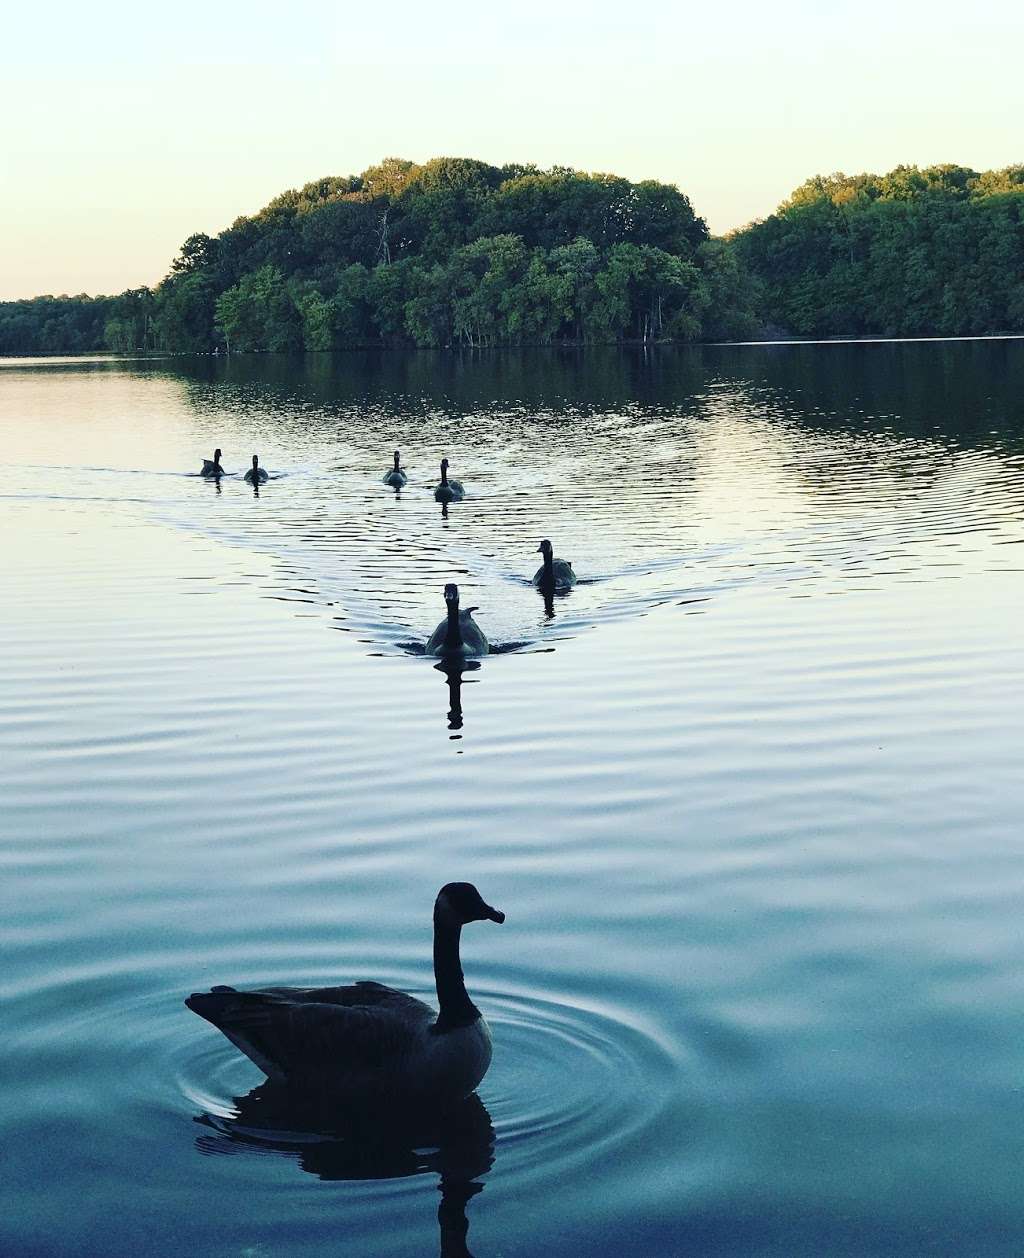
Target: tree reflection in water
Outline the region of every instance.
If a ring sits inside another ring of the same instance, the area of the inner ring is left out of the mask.
[[[428,1173],[438,1174],[441,1199],[438,1211],[441,1258],[473,1258],[467,1246],[468,1224],[466,1205],[484,1186],[479,1180],[493,1167],[495,1136],[490,1114],[476,1093],[441,1112],[334,1112],[321,1096],[309,1096],[268,1080],[242,1097],[234,1098],[235,1114],[229,1117],[204,1113],[194,1119],[207,1130],[196,1139],[196,1148],[204,1154],[275,1153],[294,1158],[302,1170],[322,1180],[362,1180],[399,1178]]]

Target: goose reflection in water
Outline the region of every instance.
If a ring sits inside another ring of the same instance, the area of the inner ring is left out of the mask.
[[[447,658],[440,661],[433,667],[444,674],[448,685],[449,695],[448,728],[455,731],[463,729],[463,714],[461,697],[462,679],[464,673],[479,670],[481,666],[479,660],[471,659]]]
[[[429,1173],[438,1174],[441,1197],[438,1213],[441,1258],[473,1258],[467,1246],[468,1227],[467,1202],[485,1187],[479,1180],[494,1166],[495,1133],[489,1113],[476,1092],[439,1112],[360,1115],[325,1111],[322,1097],[303,1094],[285,1085],[267,1081],[233,1102],[237,1113],[231,1116],[200,1114],[194,1120],[208,1130],[196,1138],[196,1148],[203,1154],[279,1154],[293,1159],[302,1170],[324,1181],[391,1179]]]

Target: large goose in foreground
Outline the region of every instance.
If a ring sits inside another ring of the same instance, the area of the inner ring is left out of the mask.
[[[375,982],[316,989],[274,988],[242,992],[223,986],[189,996],[184,1004],[216,1027],[273,1080],[320,1091],[353,1104],[427,1104],[450,1101],[470,1094],[484,1076],[491,1059],[491,1035],[486,1023],[466,992],[459,954],[461,926],[480,919],[503,923],[505,915],[484,902],[472,883],[449,883],[440,890],[435,903],[433,957],[439,1012],[416,998]]]
[[[472,617],[472,612],[479,609],[475,607],[460,610],[458,585],[449,582],[444,588],[444,596],[447,607],[447,617],[439,623],[428,640],[425,649],[425,654],[450,660],[485,655],[489,653],[489,643],[483,632]]]

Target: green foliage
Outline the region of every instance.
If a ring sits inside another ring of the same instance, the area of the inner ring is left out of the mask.
[[[186,240],[158,289],[105,300],[88,332],[72,334],[60,320],[0,308],[0,333],[8,325],[10,352],[58,348],[160,349],[202,353],[223,346],[233,351],[330,350],[363,345],[482,346],[561,341],[688,339],[701,335],[712,292],[741,312],[720,311],[719,326],[743,325],[752,302],[739,264],[704,254],[708,229],[675,186],[557,167],[546,171],[520,164],[498,167],[470,159],[442,157],[419,164],[392,156],[356,175],[321,179],[279,195],[255,215],[241,217],[215,238],[198,232]]]
[[[14,355],[87,352],[105,348],[103,334],[113,299],[105,297],[92,298],[85,295],[72,297],[43,296],[27,300],[0,303],[0,353]]]
[[[1024,329],[1024,165],[980,173],[959,165],[901,166],[885,175],[836,173],[807,180],[771,216],[724,240],[712,240],[684,194],[671,184],[520,164],[497,167],[471,159],[437,158],[422,164],[391,156],[357,175],[326,177],[278,196],[255,215],[240,218],[216,238],[200,233],[188,237],[159,287],[129,291],[116,298],[54,297],[0,304],[0,353],[164,350],[328,350],[367,345],[473,346],[628,340],[744,339],[769,329],[810,336],[852,334],[981,334]]]
[[[156,289],[153,322],[156,347],[181,352],[206,352],[216,343],[214,321],[215,285],[202,270],[170,277]]]
[[[245,351],[268,350],[272,351],[293,350],[302,347],[302,317],[282,274],[276,267],[268,264],[251,274],[243,277],[240,282],[216,298],[215,309],[216,323],[228,348]]]
[[[885,175],[834,175],[807,180],[770,218],[737,234],[730,243],[737,257],[761,284],[760,308],[766,321],[801,335],[872,334],[895,335],[969,335],[1015,331],[1024,326],[1024,166],[980,174],[962,166],[942,165],[921,169],[903,166]]]

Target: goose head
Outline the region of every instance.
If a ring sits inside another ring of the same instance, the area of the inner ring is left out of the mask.
[[[453,607],[458,607],[459,601],[459,592],[457,584],[453,583],[446,583],[444,590],[444,598],[449,609]]]
[[[394,468],[395,472],[400,471],[400,453],[397,449],[394,452]]]
[[[541,553],[546,560],[553,555],[553,550],[552,543],[547,539],[543,539],[540,544],[536,553]]]
[[[214,460],[213,460],[216,465],[219,465],[221,460],[222,452],[220,448],[216,448],[214,452]]]
[[[435,903],[434,916],[436,923],[452,926],[461,926],[471,922],[488,920],[499,924],[504,922],[505,914],[484,902],[475,886],[464,882],[453,882],[445,885],[439,892]]]
[[[252,466],[254,473],[258,468],[258,456],[254,454],[252,457]]]
[[[440,468],[442,482],[445,482],[447,478],[447,470],[449,466],[449,462],[445,456],[441,461]]]

